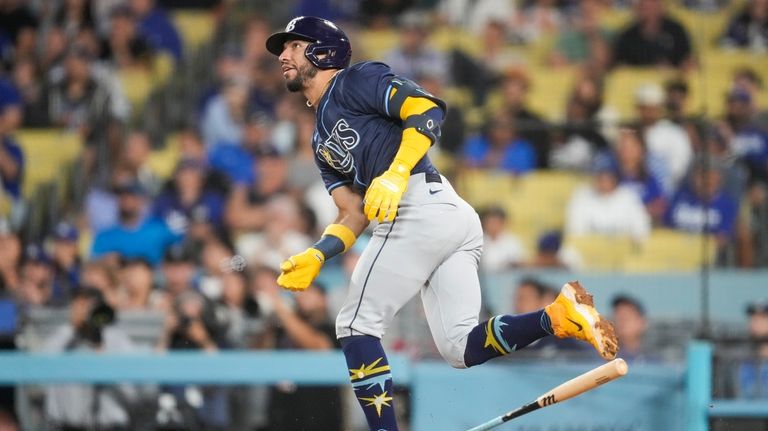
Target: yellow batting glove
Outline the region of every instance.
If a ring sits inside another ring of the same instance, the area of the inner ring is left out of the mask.
[[[379,222],[394,220],[401,198],[407,188],[410,170],[406,168],[400,169],[394,169],[390,168],[381,175],[373,180],[366,193],[364,200],[364,212],[370,221],[377,217]]]
[[[277,284],[285,289],[293,291],[302,291],[308,288],[318,275],[326,258],[321,251],[311,247],[306,250],[289,258],[281,264],[281,274],[277,280]]]

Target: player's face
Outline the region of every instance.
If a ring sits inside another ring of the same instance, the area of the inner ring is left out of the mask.
[[[286,81],[286,86],[289,91],[294,92],[301,91],[307,87],[308,83],[317,73],[318,69],[308,61],[304,55],[308,42],[300,40],[289,40],[284,45],[283,52],[280,54],[279,59],[283,76]]]

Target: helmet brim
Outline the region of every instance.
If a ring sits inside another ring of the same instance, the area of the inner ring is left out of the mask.
[[[291,32],[279,32],[271,35],[266,42],[266,47],[268,51],[274,55],[279,56],[283,51],[285,42],[292,40],[316,41],[314,38],[299,33]]]

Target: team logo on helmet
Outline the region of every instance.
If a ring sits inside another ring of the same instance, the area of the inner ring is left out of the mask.
[[[297,21],[298,21],[304,17],[297,17],[293,19],[286,25],[285,30],[286,32],[290,32],[294,30]]]

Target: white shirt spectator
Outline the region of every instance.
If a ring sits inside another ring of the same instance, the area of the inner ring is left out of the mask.
[[[511,0],[442,0],[439,6],[440,13],[449,24],[463,27],[476,35],[480,35],[488,22],[492,20],[511,23],[516,13],[515,1]]]
[[[663,160],[669,177],[661,178],[663,188],[667,194],[671,194],[672,190],[676,189],[686,174],[692,160],[693,154],[692,146],[689,137],[684,129],[678,125],[666,119],[662,119],[646,129],[644,137],[648,148],[649,154]]]
[[[521,241],[515,235],[505,232],[493,239],[488,235],[484,235],[483,251],[480,263],[481,270],[485,272],[501,272],[509,269],[514,266],[522,263],[526,257],[525,249]]]
[[[566,217],[566,233],[570,235],[582,235],[595,234],[625,236],[629,236],[636,240],[641,241],[648,237],[651,227],[651,221],[641,200],[632,190],[621,186],[606,194],[599,194],[592,186],[582,186],[575,191],[568,205]]]

